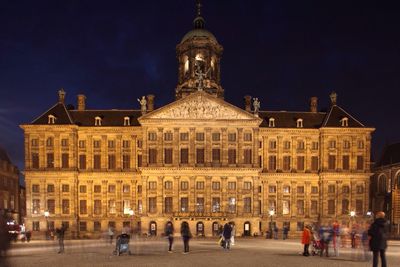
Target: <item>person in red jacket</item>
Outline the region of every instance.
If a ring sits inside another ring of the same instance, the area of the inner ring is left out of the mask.
[[[309,256],[309,246],[311,242],[311,230],[310,232],[309,226],[305,226],[303,230],[302,237],[302,241],[301,241],[304,246],[304,249],[303,256]]]

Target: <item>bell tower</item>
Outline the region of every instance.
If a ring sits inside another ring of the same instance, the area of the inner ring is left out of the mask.
[[[223,52],[223,48],[212,33],[205,29],[205,21],[201,14],[201,8],[202,6],[200,0],[197,0],[197,15],[193,22],[194,29],[190,31],[183,37],[181,41],[176,47],[176,51],[179,68],[178,69],[178,83],[176,89],[176,99],[182,98],[196,91],[204,91],[217,97],[222,98],[224,97],[224,91],[220,83],[220,60]]]

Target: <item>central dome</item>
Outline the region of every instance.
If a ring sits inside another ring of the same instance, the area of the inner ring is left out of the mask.
[[[203,38],[207,38],[215,42],[217,42],[217,40],[215,36],[212,33],[205,29],[194,29],[185,34],[181,41],[181,43],[182,43],[189,39],[198,37]]]

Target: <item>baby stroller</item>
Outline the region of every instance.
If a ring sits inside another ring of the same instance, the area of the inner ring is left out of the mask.
[[[321,255],[323,247],[322,246],[322,242],[318,239],[314,239],[312,243],[312,252],[311,252],[313,256],[317,255]]]
[[[114,252],[113,251],[114,255],[118,255],[119,256],[120,254],[125,252],[131,255],[131,252],[129,248],[129,244],[130,236],[127,234],[125,233],[118,236],[117,237],[116,244],[116,248]]]

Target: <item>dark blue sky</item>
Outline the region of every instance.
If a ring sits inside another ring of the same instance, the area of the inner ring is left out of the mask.
[[[319,96],[319,109],[326,108],[329,102],[329,93],[333,90],[338,93],[338,104],[366,125],[377,127],[373,137],[373,153],[380,152],[384,144],[400,141],[400,111],[399,107],[400,85],[400,9],[384,1],[305,1],[263,0],[242,1],[234,0],[203,0],[203,10],[206,26],[224,47],[221,69],[226,100],[241,107],[244,94],[260,97],[262,110],[308,110],[308,99],[312,96]],[[154,92],[156,108],[173,101],[177,75],[175,47],[186,32],[192,29],[192,21],[195,15],[195,1],[186,0],[156,1],[71,1],[25,1],[3,0],[0,7],[0,143],[9,153],[13,161],[23,169],[23,134],[18,124],[30,122],[56,102],[59,88],[65,88],[68,103],[76,104],[76,94],[81,93],[87,95],[87,108],[140,108],[136,98]]]

